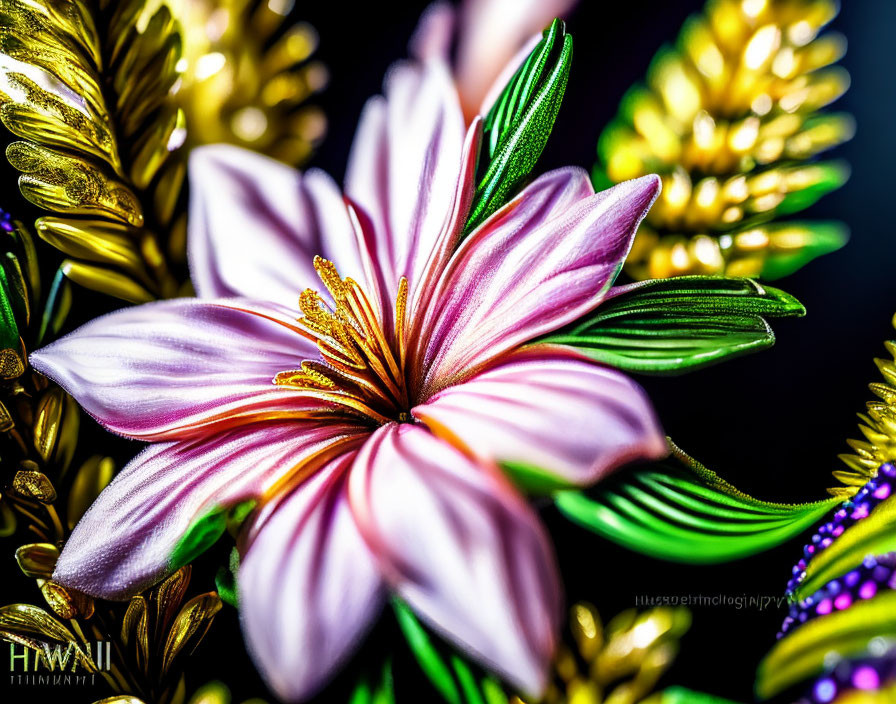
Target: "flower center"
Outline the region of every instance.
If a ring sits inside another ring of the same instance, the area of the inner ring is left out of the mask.
[[[395,308],[394,334],[390,337],[385,332],[375,309],[358,283],[350,278],[342,278],[331,261],[315,256],[313,266],[334,303],[334,308],[313,289],[307,289],[300,295],[299,304],[303,317],[298,319],[302,334],[316,343],[321,355],[321,361],[303,361],[300,369],[280,372],[273,379],[274,384],[300,388],[314,396],[340,405],[381,425],[394,420],[410,421],[408,392],[404,372],[405,360],[404,325],[409,284],[404,276],[400,279]]]

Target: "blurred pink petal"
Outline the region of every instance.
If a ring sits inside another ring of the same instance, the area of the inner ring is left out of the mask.
[[[451,80],[444,66],[435,61],[421,66],[408,63],[393,66],[386,80],[385,97],[373,97],[365,106],[352,149],[346,180],[346,193],[369,223],[375,243],[374,251],[380,274],[386,286],[385,301],[394,302],[399,277],[408,277],[411,291],[415,292],[430,254],[446,228],[458,228],[452,217],[459,192],[473,187],[467,179],[462,180],[465,127]]]
[[[358,436],[358,427],[350,424],[300,424],[291,422],[264,425],[228,432],[196,441],[154,444],[131,461],[102,493],[82,518],[67,541],[55,568],[54,579],[93,596],[109,599],[122,599],[147,588],[177,567],[171,561],[175,548],[192,523],[214,508],[228,507],[247,499],[256,498],[278,478],[300,466],[312,455],[328,448],[353,442]]]
[[[243,557],[238,576],[241,619],[250,653],[271,688],[285,701],[300,701],[314,694],[355,649],[383,603],[385,593],[374,560],[359,533],[345,496],[345,472],[353,460],[352,453],[337,458],[282,500],[262,524],[250,527],[255,537]]]
[[[259,154],[227,145],[209,145],[192,150],[190,158],[190,185],[191,191],[188,240],[192,280],[200,298],[239,296],[274,302],[296,310],[299,291],[307,287],[317,287],[319,280],[310,262],[316,254],[337,262],[345,274],[362,281],[365,271],[349,216],[338,187],[329,176],[317,169],[303,175],[284,164]]]
[[[394,424],[380,428],[359,453],[348,483],[351,505],[365,539],[381,565],[385,579],[396,592],[434,628],[527,693],[537,695],[544,690],[562,605],[554,555],[535,515],[493,467],[477,466],[461,453],[417,426]]]
[[[231,300],[212,302],[183,299],[128,308],[97,318],[75,332],[31,354],[30,360],[35,369],[51,377],[79,401],[83,408],[111,431],[141,440],[167,440],[210,433],[238,424],[277,417],[299,417],[323,405],[296,390],[275,387],[271,380],[278,371],[297,368],[302,360],[317,354],[316,347],[294,332],[295,320],[274,306]]]
[[[434,2],[425,9],[419,21],[409,44],[410,54],[423,62],[437,60],[449,63],[452,45],[456,28],[455,11],[450,2]]]
[[[596,364],[562,348],[544,349],[534,346],[510,356],[494,367],[461,384],[440,392],[413,411],[415,417],[425,423],[437,435],[461,444],[480,461],[514,463],[546,474],[547,484],[590,485],[625,463],[662,457],[668,453],[665,437],[646,396],[639,386],[618,371]]]
[[[563,17],[576,4],[576,0],[463,0],[458,30],[459,38],[456,65],[456,77],[465,114],[470,115],[480,107],[486,94],[504,67],[515,57],[522,46],[535,34],[539,34],[556,17]]]
[[[500,84],[501,89],[540,38],[543,30],[557,17],[563,18],[576,5],[576,0],[464,0],[459,11],[455,11],[449,3],[438,2],[429,6],[422,16],[411,42],[411,53],[422,60],[438,59],[447,64],[451,62],[452,40],[456,37],[457,49],[454,64],[454,76],[464,116],[469,123],[476,114],[486,114],[497,94],[494,88]]]
[[[623,183],[600,193],[573,200],[583,193],[583,176],[574,176],[574,170],[566,170],[560,175],[548,174],[535,181],[514,200],[492,216],[463,241],[446,268],[424,323],[428,330],[417,342],[421,373],[425,375],[420,386],[422,398],[461,381],[506,351],[573,321],[597,306],[620,270],[638,226],[661,189],[659,177],[649,176]],[[538,213],[529,227],[527,216],[531,209]],[[563,202],[556,208],[552,202],[555,197]],[[550,185],[540,183],[546,178]]]

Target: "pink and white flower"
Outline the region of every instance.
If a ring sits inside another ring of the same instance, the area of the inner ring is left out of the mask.
[[[537,179],[463,240],[460,236],[471,199],[480,120],[466,129],[456,92],[445,64],[434,60],[393,69],[384,92],[365,107],[342,196],[331,179],[317,170],[302,175],[266,158],[231,147],[213,146],[196,151],[191,162],[190,264],[199,299],[165,301],[130,308],[99,318],[31,356],[33,366],[59,383],[108,430],[153,444],[121,471],[76,527],[58,561],[54,579],[94,596],[119,599],[145,589],[175,568],[171,555],[191,525],[210,511],[255,498],[259,504],[242,529],[238,580],[241,616],[248,647],[269,684],[284,700],[302,700],[321,687],[356,646],[390,592],[399,596],[436,630],[530,695],[542,691],[559,628],[561,592],[551,545],[532,508],[501,469],[506,462],[537,466],[561,485],[585,487],[629,461],[664,455],[665,439],[643,391],[625,376],[565,348],[537,343],[538,338],[583,316],[602,302],[627,253],[636,227],[661,188],[658,177],[644,177],[596,194],[581,168],[558,169]]]

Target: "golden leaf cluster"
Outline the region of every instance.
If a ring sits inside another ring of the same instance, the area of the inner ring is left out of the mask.
[[[819,154],[849,139],[855,130],[851,116],[821,110],[846,92],[850,79],[844,69],[834,65],[845,53],[846,39],[835,33],[818,34],[839,10],[835,0],[709,0],[702,14],[688,18],[674,46],[662,49],[652,61],[645,85],[634,86],[624,97],[618,115],[600,137],[595,182],[613,183],[651,173],[662,175],[663,191],[640,229],[627,263],[627,272],[639,279],[695,274],[723,274],[771,279],[787,275],[815,257],[838,248],[846,241],[846,228],[838,222],[776,221],[778,217],[801,210],[844,183],[849,173],[841,162],[812,160]]]
[[[62,267],[68,277],[82,285],[135,303],[175,294],[177,285],[158,239],[173,218],[184,175],[182,164],[178,173],[161,173],[169,156],[183,138],[183,114],[167,98],[178,77],[175,68],[181,53],[181,39],[170,10],[161,7],[142,28],[137,25],[144,4],[138,1],[76,0],[69,2],[0,0],[0,50],[3,54],[4,98],[0,118],[8,129],[22,140],[8,146],[7,159],[21,173],[19,185],[24,197],[52,214],[37,220],[38,235],[69,257]]]
[[[102,676],[116,695],[101,701],[139,704],[145,700],[160,704],[183,704],[186,700],[186,685],[183,673],[183,657],[191,653],[203,639],[223,603],[215,592],[204,593],[185,600],[191,574],[190,566],[182,568],[152,589],[131,599],[122,613],[120,605],[100,602],[49,581],[59,550],[48,543],[21,547],[17,553],[20,566],[28,576],[36,577],[39,583],[54,585],[54,597],[47,599],[54,613],[29,604],[16,604],[0,607],[0,638],[42,652],[47,647],[73,645],[79,663],[88,671]],[[90,648],[98,640],[111,642],[114,652],[109,669],[97,669],[91,658]]]
[[[691,618],[688,609],[660,607],[641,612],[631,609],[620,613],[604,625],[597,610],[590,604],[582,602],[571,607],[569,625],[575,647],[561,646],[555,661],[554,680],[543,700],[544,704],[636,704],[643,701],[652,693],[657,682],[671,665],[678,652],[678,640],[690,628]]]
[[[306,159],[325,132],[326,122],[321,111],[305,102],[327,82],[326,71],[320,63],[309,60],[317,45],[317,35],[308,24],[285,25],[291,2],[279,0],[75,0],[71,2],[0,0],[0,75],[0,121],[20,139],[7,147],[7,159],[21,174],[18,185],[27,199],[51,213],[36,222],[38,234],[68,257],[63,264],[64,274],[81,285],[134,303],[181,294],[185,252],[186,224],[182,200],[189,148],[218,141],[238,144],[294,164]]]
[[[859,429],[865,439],[859,440],[851,439],[847,441],[854,452],[840,455],[840,459],[847,465],[847,469],[833,472],[834,476],[846,486],[828,490],[834,495],[851,495],[874,476],[881,464],[896,461],[896,341],[884,342],[887,351],[893,359],[884,359],[878,358],[874,360],[883,377],[882,381],[869,384],[869,388],[877,398],[866,404],[866,412],[859,415]]]
[[[61,540],[63,530],[54,506],[56,491],[46,472],[58,477],[65,475],[74,458],[80,422],[80,414],[76,402],[60,388],[32,370],[27,363],[27,350],[50,340],[59,330],[71,306],[71,294],[65,278],[58,272],[45,297],[32,238],[27,228],[20,222],[7,218],[0,239],[0,300],[3,317],[3,343],[0,347],[0,451],[5,471],[0,480],[0,535],[10,535],[16,528],[16,515],[27,518],[32,532],[48,540]]]
[[[311,59],[318,45],[317,33],[307,23],[289,24],[287,18],[294,3],[289,0],[167,0],[180,22],[184,41],[184,54],[179,68],[182,82],[175,98],[186,114],[188,146],[229,142],[263,153],[295,166],[308,158],[325,133],[326,121],[320,108],[308,104],[308,99],[324,87],[328,78],[324,65]]]

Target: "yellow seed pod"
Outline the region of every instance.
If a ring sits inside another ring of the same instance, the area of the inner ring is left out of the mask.
[[[834,0],[709,0],[703,13],[687,20],[674,47],[664,49],[656,55],[643,85],[636,86],[624,96],[618,115],[600,136],[594,179],[598,187],[657,172],[663,177],[663,190],[640,230],[627,263],[627,273],[638,279],[694,274],[778,277],[787,275],[815,257],[842,246],[848,233],[840,223],[794,223],[801,232],[798,242],[769,236],[758,246],[757,228],[766,227],[780,216],[801,210],[845,182],[849,172],[842,163],[809,161],[850,138],[855,130],[851,116],[820,111],[846,91],[850,78],[836,63],[845,52],[845,39],[837,33],[818,34],[838,11]],[[741,232],[749,232],[753,242],[747,254],[737,243]]]

